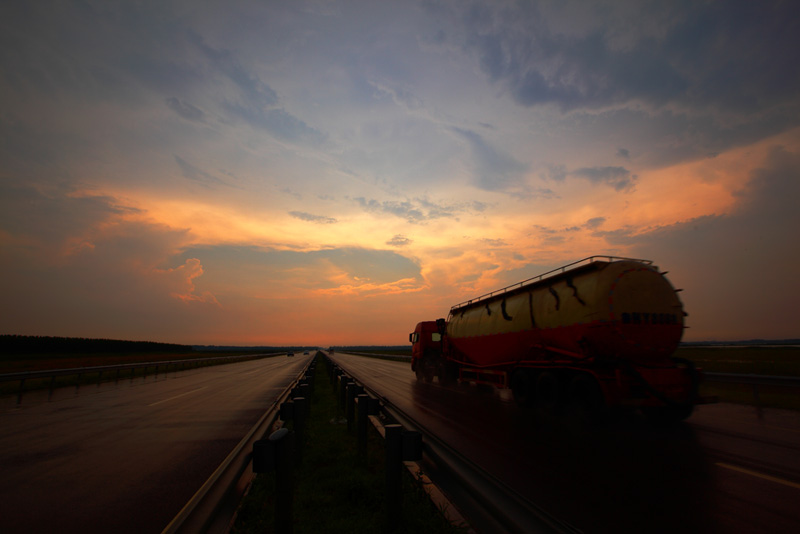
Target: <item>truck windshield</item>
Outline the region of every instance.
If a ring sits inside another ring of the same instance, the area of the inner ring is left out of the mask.
[[[441,334],[437,332],[433,333],[432,334],[432,340],[433,342],[437,342],[441,341]]]

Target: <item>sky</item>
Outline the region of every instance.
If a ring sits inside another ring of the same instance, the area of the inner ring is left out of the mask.
[[[329,1],[43,1],[3,1],[0,16],[0,333],[108,338],[219,345],[403,345],[417,322],[446,316],[451,305],[591,255],[651,259],[678,289],[687,314],[684,341],[798,338],[800,334],[800,209],[800,3],[787,1],[471,1],[467,0]]]

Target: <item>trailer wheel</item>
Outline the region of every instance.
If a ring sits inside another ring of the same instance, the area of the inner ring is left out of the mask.
[[[511,387],[513,396],[519,407],[527,407],[532,405],[534,400],[534,395],[533,378],[529,370],[517,370],[512,376]]]
[[[534,392],[535,396],[536,407],[546,413],[557,413],[561,407],[562,403],[562,386],[560,381],[554,373],[550,372],[543,372],[537,378]]]
[[[587,420],[593,419],[600,416],[603,410],[605,404],[602,391],[596,380],[592,377],[586,374],[579,374],[572,378],[569,384],[568,395],[569,402],[571,409],[575,411],[578,416]]]

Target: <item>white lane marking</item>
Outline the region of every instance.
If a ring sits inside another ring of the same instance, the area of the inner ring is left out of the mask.
[[[800,489],[800,484],[790,481],[751,470],[745,468],[724,463],[717,462],[716,465],[727,469],[743,473],[777,483],[798,489]]]
[[[165,399],[149,404],[148,403],[148,407],[156,406],[156,405],[176,399],[196,392],[207,388],[209,386],[204,386],[199,388]]]

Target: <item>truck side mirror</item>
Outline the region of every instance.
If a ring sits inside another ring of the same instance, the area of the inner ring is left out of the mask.
[[[446,332],[446,323],[445,319],[441,318],[436,320],[437,329],[442,336],[444,336]]]

